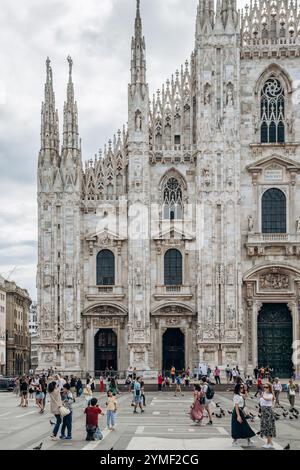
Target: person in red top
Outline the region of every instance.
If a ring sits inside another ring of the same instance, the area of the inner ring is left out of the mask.
[[[97,431],[98,427],[98,419],[99,415],[104,415],[104,413],[100,407],[97,405],[98,401],[96,398],[92,398],[90,402],[90,406],[86,408],[84,413],[86,414],[86,427],[87,435],[86,440],[89,441],[95,441],[95,432]]]
[[[262,395],[263,389],[263,383],[261,377],[259,377],[257,381],[257,390],[254,396],[257,397],[258,393],[260,395]]]
[[[162,391],[163,378],[162,374],[159,374],[158,377],[158,391]]]

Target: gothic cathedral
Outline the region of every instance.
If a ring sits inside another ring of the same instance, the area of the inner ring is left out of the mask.
[[[149,371],[194,368],[201,362],[214,366],[238,365],[250,373],[256,365],[273,367],[277,376],[288,377],[292,368],[293,345],[300,337],[300,49],[300,15],[296,0],[255,0],[240,14],[234,0],[198,0],[195,46],[190,58],[151,100],[146,75],[146,55],[139,0],[137,2],[134,35],[132,41],[131,80],[128,89],[128,127],[118,132],[101,153],[83,167],[78,125],[78,113],[73,84],[73,62],[69,56],[69,79],[64,107],[62,145],[60,141],[51,63],[48,58],[44,101],[42,107],[41,146],[38,163],[38,189],[39,233],[37,278],[39,327],[39,370],[51,367],[70,373],[88,372],[98,374],[107,368],[123,371],[130,366]]]

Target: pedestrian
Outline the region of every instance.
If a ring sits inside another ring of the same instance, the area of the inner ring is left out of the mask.
[[[197,383],[194,387],[194,399],[190,414],[191,419],[197,424],[200,425],[202,424],[203,416],[204,402],[203,398],[205,398],[201,392],[201,387]]]
[[[174,366],[172,366],[170,374],[171,376],[172,384],[175,384],[175,377],[176,371]]]
[[[100,393],[104,393],[105,389],[104,378],[102,374],[100,377]]]
[[[50,409],[56,419],[56,421],[51,438],[53,440],[58,440],[57,435],[59,430],[62,423],[62,417],[61,419],[60,409],[62,406],[62,402],[61,397],[60,388],[56,381],[51,381],[48,386],[48,390],[50,401]]]
[[[212,415],[210,407],[212,400],[214,396],[214,391],[212,385],[207,382],[207,378],[203,376],[202,381],[202,392],[204,399],[203,401],[204,403],[205,410],[207,411],[209,420],[208,425],[212,425],[213,424],[212,419]]]
[[[295,411],[297,414],[298,412],[295,408],[295,402],[297,386],[292,378],[291,380],[290,378],[288,386],[287,395],[290,405],[290,410],[291,412]]]
[[[79,399],[83,392],[83,387],[82,382],[80,378],[78,378],[76,384],[76,395],[77,399],[78,397]]]
[[[61,395],[62,402],[65,407],[70,411],[70,413],[63,417],[63,421],[61,431],[60,439],[72,440],[72,403],[74,402],[73,395],[70,390],[71,388],[69,383],[66,383],[63,387],[63,391]],[[67,436],[65,436],[65,431],[67,428]]]
[[[227,384],[229,384],[231,380],[231,369],[228,363],[227,366],[225,370],[226,376]]]
[[[91,388],[92,392],[92,394],[94,394],[95,388],[95,379],[93,378],[91,378],[90,383]]]
[[[89,378],[86,380],[86,384],[83,390],[83,394],[86,402],[86,406],[88,406],[90,401],[93,397],[93,395],[90,383],[90,379]]]
[[[115,423],[117,408],[117,400],[115,396],[114,397],[111,391],[109,391],[107,395],[108,396],[106,404],[107,408],[107,426],[109,430],[114,430],[115,428]]]
[[[209,380],[212,372],[212,371],[210,366],[208,366],[207,369],[207,377]]]
[[[36,386],[35,391],[36,389],[36,403],[40,410],[39,413],[42,414],[44,413],[44,399],[45,397],[41,383],[40,383]]]
[[[95,397],[90,400],[90,406],[87,407],[84,412],[86,415],[86,433],[87,431],[86,441],[95,441],[95,434],[99,428],[98,421],[99,415],[104,415],[104,413],[100,407],[98,405],[98,401]]]
[[[258,394],[261,395],[263,391],[263,383],[261,377],[258,377],[257,382],[257,388],[256,392],[254,396],[257,397]]]
[[[282,386],[279,380],[279,378],[275,378],[275,380],[273,384],[273,391],[275,398],[275,405],[280,406],[279,398],[282,391]]]
[[[76,386],[77,378],[72,375],[71,374],[70,386],[70,390],[72,394],[73,400],[74,404],[75,403],[76,397]]]
[[[141,385],[141,394],[143,405],[143,407],[146,407],[146,403],[145,390],[145,384],[143,380],[142,379],[140,383]]]
[[[28,388],[29,390],[28,382],[26,378],[27,377],[23,377],[20,382],[20,392],[21,402],[19,406],[24,407],[28,407]]]
[[[177,392],[178,392],[182,395],[180,396],[184,396],[184,394],[183,394],[181,389],[182,381],[181,376],[179,373],[176,377],[175,382],[176,380],[176,385],[175,392],[174,396],[177,397]]]
[[[159,373],[158,378],[158,391],[162,392],[160,391],[162,391],[163,377],[161,373]]]
[[[217,384],[221,384],[220,376],[221,372],[218,366],[216,366],[214,371],[214,375],[215,383]]]
[[[273,443],[273,439],[276,435],[275,417],[273,411],[273,404],[275,400],[272,389],[272,384],[268,383],[263,387],[264,389],[260,399],[261,417],[261,432],[260,434],[262,438],[265,437],[267,438],[267,443],[262,448],[269,449],[274,449]]]
[[[137,413],[137,407],[139,406],[140,410],[141,408],[141,413],[145,413],[144,412],[142,405],[141,389],[140,378],[136,378],[138,379],[134,381],[134,388],[133,392],[134,402],[134,409],[133,413]]]
[[[241,439],[247,439],[248,445],[249,447],[254,445],[253,441],[250,439],[255,436],[255,432],[252,430],[247,421],[244,412],[245,405],[245,401],[247,394],[244,385],[240,383],[235,385],[233,402],[234,406],[232,414],[231,433],[233,440],[233,447],[239,447],[238,440]]]
[[[236,385],[238,374],[238,373],[235,367],[233,367],[232,372],[233,383],[234,382]]]
[[[295,381],[296,379],[296,369],[293,365],[292,370],[291,378]]]
[[[110,381],[109,391],[108,389],[109,392],[110,390],[115,397],[118,393],[117,382],[115,378],[113,376]]]
[[[259,369],[257,365],[254,369],[253,373],[254,371],[254,375],[256,381],[257,380],[259,375]]]

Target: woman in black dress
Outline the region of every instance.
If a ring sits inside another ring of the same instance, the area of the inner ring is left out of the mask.
[[[247,396],[246,388],[243,384],[239,383],[235,385],[234,393],[234,397],[233,401],[234,403],[234,407],[232,415],[232,430],[233,446],[238,448],[238,439],[247,439],[249,447],[255,445],[250,439],[255,436],[255,432],[252,430],[247,421],[244,413],[245,403],[245,399]]]

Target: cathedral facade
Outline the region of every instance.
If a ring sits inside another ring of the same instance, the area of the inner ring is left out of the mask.
[[[300,339],[300,124],[300,14],[295,0],[256,0],[241,15],[234,0],[200,0],[197,12],[195,46],[190,58],[154,96],[150,97],[146,74],[146,49],[143,35],[139,0],[137,0],[135,27],[132,43],[131,80],[128,89],[128,127],[118,132],[101,153],[83,166],[78,124],[78,112],[74,94],[72,60],[69,56],[69,80],[64,108],[62,146],[60,140],[51,63],[47,60],[47,75],[42,113],[41,144],[38,165],[39,245],[37,278],[39,370],[54,367],[72,373],[87,372],[98,373],[108,367],[121,371],[130,366],[149,371],[192,368],[203,362],[215,366],[237,365],[251,372],[256,365],[272,366],[277,375],[288,377],[292,368],[293,344]]]

